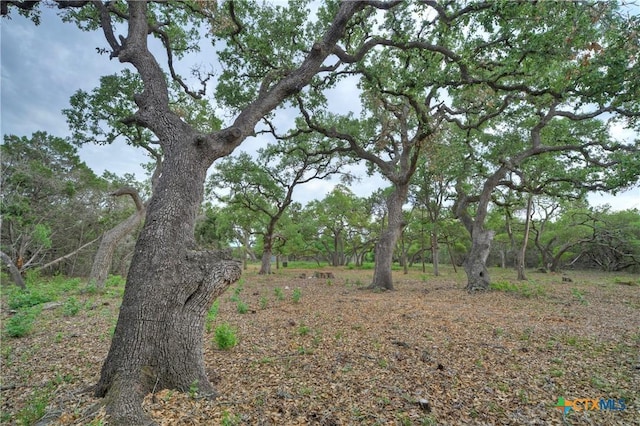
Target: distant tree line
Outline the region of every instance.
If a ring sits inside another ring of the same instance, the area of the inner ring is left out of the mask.
[[[324,170],[315,163],[311,175],[289,156],[290,170],[283,162],[286,155],[272,147],[257,154],[261,159],[256,161],[245,154],[229,158],[215,167],[209,179],[227,190],[222,193],[211,185],[196,223],[196,240],[205,247],[233,249],[236,257],[248,261],[262,260],[262,273],[269,273],[272,259],[277,259],[276,268],[284,261],[310,260],[322,265],[362,267],[364,263],[375,263],[375,245],[389,220],[385,200],[390,189],[381,189],[366,197],[356,196],[346,183],[338,183],[331,192],[304,205],[294,201],[294,187],[303,192],[305,183],[340,173],[344,180],[354,182],[344,163]],[[136,205],[127,197],[117,197],[117,189],[134,188],[145,198],[150,183],[138,182],[131,174],[121,178],[107,172],[99,178],[79,158],[75,147],[63,139],[39,132],[29,137],[5,136],[2,151],[2,250],[22,274],[34,269],[43,274],[60,274],[89,277],[102,236],[136,212]],[[486,227],[496,233],[486,264],[515,269],[525,236],[526,222],[530,223],[524,263],[526,268],[555,272],[569,268],[596,269],[606,271],[640,272],[640,213],[637,209],[621,211],[590,207],[584,199],[564,200],[547,196],[534,197],[528,221],[526,197],[512,191],[498,191],[488,215]],[[403,208],[404,227],[393,252],[393,261],[405,269],[417,265],[438,275],[438,264],[463,265],[471,245],[470,237],[452,209],[456,195],[455,176],[432,175],[425,161],[420,166],[410,186],[408,201]],[[137,233],[133,228],[117,245],[107,272],[126,276]]]

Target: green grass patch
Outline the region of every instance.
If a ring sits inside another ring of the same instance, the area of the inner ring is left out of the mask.
[[[236,305],[237,309],[237,312],[240,314],[245,314],[249,311],[249,307],[248,304],[241,300],[238,300]]]
[[[537,283],[524,281],[522,282],[515,283],[505,280],[497,281],[490,284],[490,289],[507,293],[515,294],[522,297],[529,298],[540,297],[544,296],[546,292],[543,286]]]
[[[275,287],[277,288],[274,288],[274,294],[277,300],[281,301],[285,298],[283,290],[279,287]]]
[[[34,424],[45,415],[47,407],[51,398],[51,391],[50,386],[42,388],[37,388],[30,397],[25,407],[17,413],[15,421],[20,425],[30,425]]]

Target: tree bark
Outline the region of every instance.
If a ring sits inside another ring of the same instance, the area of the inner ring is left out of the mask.
[[[396,244],[401,234],[403,229],[406,225],[403,214],[402,207],[407,198],[408,188],[408,184],[404,184],[395,186],[393,191],[386,200],[388,212],[387,228],[382,232],[379,240],[375,247],[375,265],[372,283],[369,287],[375,289],[393,290],[392,269],[393,255]]]
[[[111,267],[113,256],[120,242],[136,228],[143,220],[146,210],[144,205],[139,195],[135,189],[129,187],[120,189],[110,194],[113,196],[130,195],[133,199],[136,206],[136,212],[110,230],[104,233],[97,252],[95,256],[89,278],[88,283],[99,289],[103,289]]]
[[[144,227],[137,243],[112,344],[96,388],[96,396],[105,396],[111,424],[138,424],[148,421],[141,408],[142,398],[154,389],[170,388],[186,391],[195,384],[200,394],[214,396],[215,392],[205,373],[202,341],[206,313],[213,302],[229,285],[239,279],[241,272],[240,263],[230,260],[229,256],[219,252],[194,250],[194,236],[195,220],[202,198],[207,166],[195,144],[177,144],[189,139],[187,134],[175,134],[175,149],[165,149],[165,167],[149,204]]]
[[[485,291],[489,289],[490,282],[490,278],[488,270],[486,266],[486,261],[490,253],[491,245],[495,232],[491,230],[484,230],[482,227],[478,226],[474,228],[472,235],[472,246],[464,263],[464,267],[468,280],[466,288],[467,292]]]
[[[8,268],[11,276],[15,284],[22,289],[26,289],[25,283],[21,275],[20,271],[9,256],[0,250],[0,260],[2,260]]]
[[[265,245],[263,251],[261,259],[261,267],[259,271],[259,275],[266,275],[271,274],[271,264],[272,250],[270,244],[267,247],[267,243],[265,240]]]

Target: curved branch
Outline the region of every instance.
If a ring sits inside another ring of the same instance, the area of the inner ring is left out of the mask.
[[[136,189],[131,187],[123,187],[109,194],[110,195],[115,196],[130,195],[133,200],[136,206],[136,210],[139,212],[145,208],[144,204]]]

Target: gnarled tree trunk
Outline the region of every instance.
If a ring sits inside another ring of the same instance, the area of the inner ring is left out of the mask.
[[[464,264],[464,268],[467,275],[467,283],[466,290],[470,292],[481,291],[485,291],[489,288],[490,282],[489,272],[486,266],[486,261],[490,253],[491,245],[495,232],[490,230],[485,230],[480,226],[473,228],[472,239],[472,245]]]
[[[112,344],[96,388],[96,396],[106,396],[108,411],[114,424],[137,424],[145,417],[140,406],[143,397],[153,389],[173,388],[186,391],[195,384],[201,394],[214,395],[214,390],[205,373],[202,340],[206,313],[217,296],[241,276],[241,265],[218,252],[195,251],[194,229],[196,215],[202,200],[207,165],[196,143],[177,143],[193,139],[189,133],[174,133],[168,130],[166,138],[173,136],[174,144],[168,143],[165,152],[165,166],[148,208],[144,227],[137,243]]]

